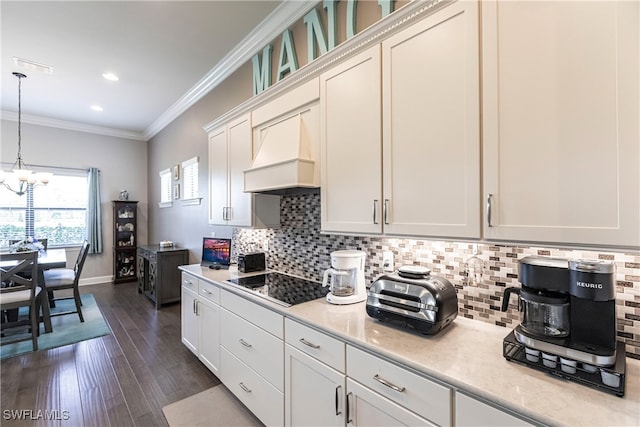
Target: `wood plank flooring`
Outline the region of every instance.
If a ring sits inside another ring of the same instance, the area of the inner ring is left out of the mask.
[[[180,304],[167,305],[157,312],[149,299],[137,293],[136,282],[118,285],[106,284],[81,287],[81,293],[92,293],[105,319],[112,331],[110,335],[66,346],[7,359],[0,362],[0,425],[7,426],[167,426],[161,407],[212,387],[220,382],[181,342]]]

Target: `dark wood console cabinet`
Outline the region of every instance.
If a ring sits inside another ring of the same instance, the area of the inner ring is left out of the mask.
[[[149,297],[155,304],[157,311],[163,304],[180,301],[181,297],[181,276],[178,266],[188,264],[189,258],[187,249],[182,249],[174,247],[170,247],[162,248],[158,245],[147,245],[137,247],[137,265],[138,293],[142,293]]]

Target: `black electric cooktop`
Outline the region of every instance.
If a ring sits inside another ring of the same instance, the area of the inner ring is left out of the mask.
[[[329,287],[322,287],[322,284],[308,280],[275,272],[268,273],[252,276],[228,279],[228,281],[234,284],[244,287],[245,289],[271,301],[287,307],[320,298],[325,297],[329,291]]]

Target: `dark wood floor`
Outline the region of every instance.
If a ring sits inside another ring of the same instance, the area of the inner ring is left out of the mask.
[[[54,349],[37,352],[4,360],[0,364],[0,426],[59,426],[167,426],[161,407],[219,384],[219,380],[181,343],[180,304],[167,305],[157,312],[147,298],[137,293],[136,283],[115,285],[108,284],[81,287],[81,293],[92,293],[112,331],[110,335]],[[11,410],[21,410],[31,418],[38,418],[44,410],[57,415],[54,421],[12,420]]]

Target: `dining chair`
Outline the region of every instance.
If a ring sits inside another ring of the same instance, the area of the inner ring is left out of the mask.
[[[50,313],[51,317],[70,314],[77,313],[82,323],[84,320],[81,308],[82,304],[79,292],[79,280],[90,245],[85,239],[81,248],[73,269],[67,268],[57,268],[43,271],[46,291],[51,295],[49,299],[51,307],[55,306],[55,301],[57,301],[74,298],[75,302],[76,310],[62,312],[60,313]],[[55,298],[54,292],[71,288],[73,291],[73,297],[61,297]]]
[[[39,332],[41,297],[45,294],[37,283],[38,273],[38,251],[29,251],[10,254],[0,254],[1,281],[2,285],[0,289],[0,309],[3,313],[8,310],[18,310],[23,307],[28,307],[29,311],[28,318],[18,316],[13,320],[7,319],[0,325],[3,332],[7,329],[22,326],[29,326],[30,334],[34,352],[38,349],[37,339]],[[8,338],[3,344],[29,339],[29,337],[22,334],[12,339]],[[43,315],[48,317],[48,309],[43,307]]]

